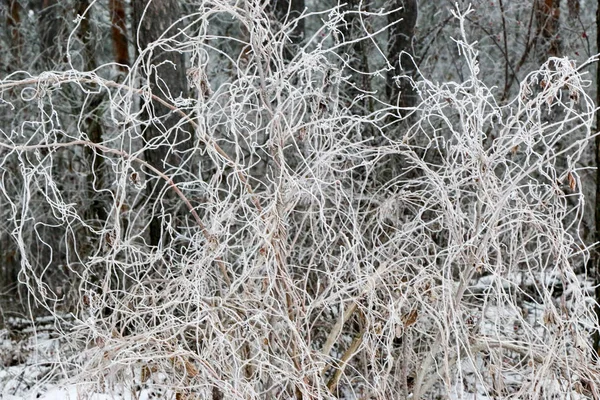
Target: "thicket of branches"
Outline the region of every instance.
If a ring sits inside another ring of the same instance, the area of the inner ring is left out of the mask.
[[[273,11],[259,3],[214,0],[164,27],[157,39],[142,47],[131,66],[90,65],[83,18],[78,19],[65,49],[68,67],[34,75],[20,70],[0,79],[3,118],[11,114],[12,124],[0,127],[0,192],[7,207],[2,210],[20,260],[19,282],[27,288],[36,306],[55,316],[65,344],[52,375],[108,391],[119,385],[134,392],[146,384],[177,398],[460,398],[481,394],[497,398],[529,399],[600,396],[600,380],[591,336],[598,328],[586,267],[588,248],[580,236],[584,205],[579,163],[591,137],[595,108],[584,67],[567,58],[553,57],[522,79],[514,97],[486,82],[480,70],[480,53],[467,32],[474,11],[465,5],[452,9],[457,35],[452,39],[459,55],[463,80],[434,81],[424,72],[398,77],[391,98],[386,97],[388,61],[381,36],[397,23],[386,18],[400,9],[349,10],[341,6],[273,19]],[[365,65],[347,55],[367,45],[377,54]],[[170,82],[184,71],[190,88],[176,91]],[[309,26],[301,43],[295,41],[298,25]],[[145,30],[143,13],[136,26]],[[362,76],[373,76],[365,86]]]

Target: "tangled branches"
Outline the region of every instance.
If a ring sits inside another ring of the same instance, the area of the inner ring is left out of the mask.
[[[351,63],[340,53],[351,41],[377,42],[381,30],[365,30],[361,38],[343,38],[339,29],[346,15],[340,8],[298,16],[307,21],[323,20],[293,57],[286,58],[286,33],[294,29],[297,19],[275,26],[261,7],[248,1],[241,9],[217,0],[200,13],[188,16],[183,31],[168,30],[154,45],[144,50],[121,83],[90,71],[47,72],[39,76],[12,75],[0,81],[4,109],[19,114],[10,130],[0,131],[1,192],[11,204],[11,231],[21,254],[20,279],[41,306],[58,316],[73,312],[75,320],[63,337],[80,352],[63,360],[64,371],[79,381],[99,384],[136,382],[164,388],[169,394],[233,398],[431,398],[481,393],[502,398],[549,398],[557,393],[596,392],[599,383],[588,338],[597,327],[584,273],[588,252],[578,235],[583,203],[577,163],[590,136],[594,107],[586,92],[582,74],[569,60],[554,58],[524,80],[518,97],[508,104],[497,104],[495,91],[480,81],[476,49],[464,36],[456,42],[470,70],[465,82],[433,83],[423,76],[415,83],[421,102],[408,112],[352,82]],[[169,93],[152,65],[152,52],[182,52],[188,55],[190,93]],[[100,142],[90,138],[90,114],[106,128]],[[79,113],[70,114],[64,98],[83,98]],[[148,240],[153,219],[161,226],[158,244]],[[156,165],[147,155],[156,149],[166,156]],[[162,134],[151,137],[143,134],[150,124]],[[87,103],[99,95],[101,99],[90,112]],[[158,104],[170,110],[168,114],[155,113]],[[468,11],[455,16],[463,25]],[[58,271],[70,284],[54,279]]]

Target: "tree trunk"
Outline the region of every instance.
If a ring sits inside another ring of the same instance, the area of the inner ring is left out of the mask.
[[[178,116],[167,107],[156,101],[145,99],[146,104],[141,104],[144,110],[144,119],[149,123],[143,129],[143,136],[147,144],[161,137],[165,139],[151,149],[147,149],[144,154],[147,162],[163,173],[171,166],[179,166],[182,161],[181,153],[190,147],[190,134],[175,127],[179,120]],[[172,104],[172,100],[167,99],[164,93],[169,93],[171,98],[175,98],[187,92],[187,80],[183,55],[177,52],[164,50],[158,47],[142,54],[147,71],[142,68],[138,71],[143,71],[142,82],[148,80],[150,89],[153,94]],[[177,21],[181,13],[179,0],[132,0],[134,37],[138,48],[138,52],[143,52]],[[150,225],[150,245],[157,245],[162,238],[161,218],[152,214]],[[163,191],[165,182],[159,179],[155,179],[153,184],[148,185],[150,204],[155,204],[158,199],[158,194]],[[173,35],[177,33],[176,27],[172,27],[170,31]],[[182,143],[172,147],[171,143]],[[151,63],[154,68],[149,68]]]
[[[115,56],[115,61],[119,64],[119,68],[122,72],[126,71],[126,66],[130,65],[126,32],[126,17],[124,0],[110,0],[109,5],[111,20],[111,33],[113,44],[113,49]]]
[[[400,107],[412,107],[416,102],[416,94],[409,79],[405,78],[396,78],[401,75],[413,76],[415,69],[414,63],[411,58],[406,55],[402,55],[402,51],[413,55],[413,48],[412,44],[414,36],[418,13],[418,9],[417,0],[394,0],[392,6],[398,10],[388,15],[388,23],[391,24],[389,31],[388,59],[395,69],[388,71],[387,78],[387,94],[392,104],[397,102]]]
[[[63,17],[63,6],[56,0],[43,0],[41,4],[41,11],[39,12],[38,35],[40,39],[41,51],[42,70],[53,69],[64,61],[64,52],[62,46],[64,42],[63,37],[64,22]]]
[[[0,231],[0,329],[4,328],[5,318],[9,317],[8,312],[20,308],[17,303],[19,298],[18,287],[18,275],[20,267],[18,248],[10,234],[10,230],[3,227]],[[20,22],[21,8],[17,0],[7,0],[6,24],[10,50],[13,58],[12,62],[7,64],[7,68],[9,72],[17,70],[22,63],[21,57],[22,41],[19,29]],[[0,218],[4,221],[8,221],[10,217],[10,205],[3,196],[0,195]],[[6,150],[0,150],[0,156],[5,156]],[[12,90],[8,92],[13,95],[15,94]],[[11,171],[11,173],[17,173],[17,171]]]
[[[348,101],[352,101],[364,91],[371,92],[371,76],[369,75],[370,69],[368,60],[369,54],[369,41],[363,39],[347,45],[344,53],[348,56],[349,72],[352,76],[352,81],[356,88],[350,86],[347,90]],[[371,1],[349,0],[346,6],[341,9],[347,13],[344,18],[346,24],[340,27],[341,36],[346,43],[356,39],[364,38],[367,33],[364,29],[357,12],[369,12]],[[373,99],[369,96],[365,96],[363,100],[359,103],[361,107],[354,111],[362,115],[368,114],[374,110]],[[365,131],[365,136],[372,136],[371,130],[367,128]]]
[[[594,238],[597,243],[600,239],[600,136],[595,136],[595,143],[596,179],[595,218],[594,217],[595,227],[595,233]],[[596,317],[600,322],[600,249],[598,245],[592,250],[590,264],[592,265],[595,284],[595,298],[596,302],[595,307]],[[598,0],[598,6],[596,15],[597,41],[597,48],[600,48],[600,0]],[[597,63],[596,90],[596,105],[600,104],[600,64]],[[593,335],[593,347],[600,356],[600,331],[596,330]],[[600,109],[596,109],[596,133],[600,127]]]
[[[19,28],[20,28],[20,20],[21,8],[17,0],[7,0],[8,9],[6,13],[6,25],[8,28],[8,36],[10,39],[10,47],[14,65],[20,65],[21,61],[21,56],[22,40]]]
[[[536,37],[538,46],[538,56],[541,62],[545,61],[549,57],[559,57],[561,44],[559,34],[560,0],[536,0],[535,6],[536,30]]]
[[[282,24],[286,24],[291,21],[299,17],[305,9],[305,0],[274,0],[268,3],[267,8],[270,11],[274,13],[276,20]],[[295,56],[296,52],[294,49],[303,39],[305,27],[304,19],[300,19],[290,33],[289,38],[292,43],[291,47],[288,42],[284,47],[284,58],[289,61]]]
[[[86,220],[95,219],[103,225],[108,217],[103,200],[98,197],[104,187],[104,165],[102,155],[97,153],[94,149],[86,146],[86,154],[91,170],[87,176],[88,196],[91,204]],[[88,111],[84,113],[87,116],[84,121],[85,127],[91,142],[98,143],[102,142],[103,130],[100,121],[102,117],[99,107],[102,101],[102,94],[94,94],[87,105]],[[89,22],[91,18],[89,12],[81,22],[77,35],[84,47],[83,53],[84,57],[84,68],[88,71],[94,70],[97,66],[95,55],[95,39],[96,35],[92,32]],[[90,4],[88,0],[81,0],[78,4],[78,15],[84,15]]]

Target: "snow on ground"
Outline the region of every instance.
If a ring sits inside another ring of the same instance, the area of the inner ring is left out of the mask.
[[[61,375],[61,366],[66,360],[68,350],[54,328],[54,319],[50,317],[37,319],[35,327],[27,320],[10,319],[6,324],[11,328],[0,330],[0,400],[128,400],[175,399],[175,393],[160,386],[161,376],[155,376],[141,383],[139,371],[133,374],[129,380],[130,384],[107,384],[104,390],[92,389],[99,386],[93,384],[63,383],[49,380],[51,376]],[[68,382],[70,376],[65,376],[64,382]]]

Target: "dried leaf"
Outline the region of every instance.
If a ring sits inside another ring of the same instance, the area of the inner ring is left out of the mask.
[[[570,171],[568,174],[568,181],[570,189],[573,191],[576,189],[576,185],[577,185],[576,179],[572,173]]]
[[[543,316],[543,321],[546,326],[555,325],[556,323],[555,313],[550,310],[546,310],[546,311]]]
[[[111,231],[106,232],[104,236],[104,240],[105,244],[108,248],[112,248],[115,246],[117,238],[114,230],[109,230]]]
[[[156,366],[149,367],[148,365],[144,365],[143,367],[142,365],[141,375],[141,379],[142,383],[145,383],[152,375],[152,374],[158,370]]]
[[[414,308],[411,312],[403,316],[402,319],[403,322],[405,327],[409,327],[415,323],[418,317],[418,310]]]
[[[136,186],[139,185],[139,177],[138,173],[134,171],[130,175],[130,179]]]
[[[198,371],[196,367],[190,362],[186,360],[185,363],[185,368],[187,373],[189,377],[193,378],[198,375]]]

